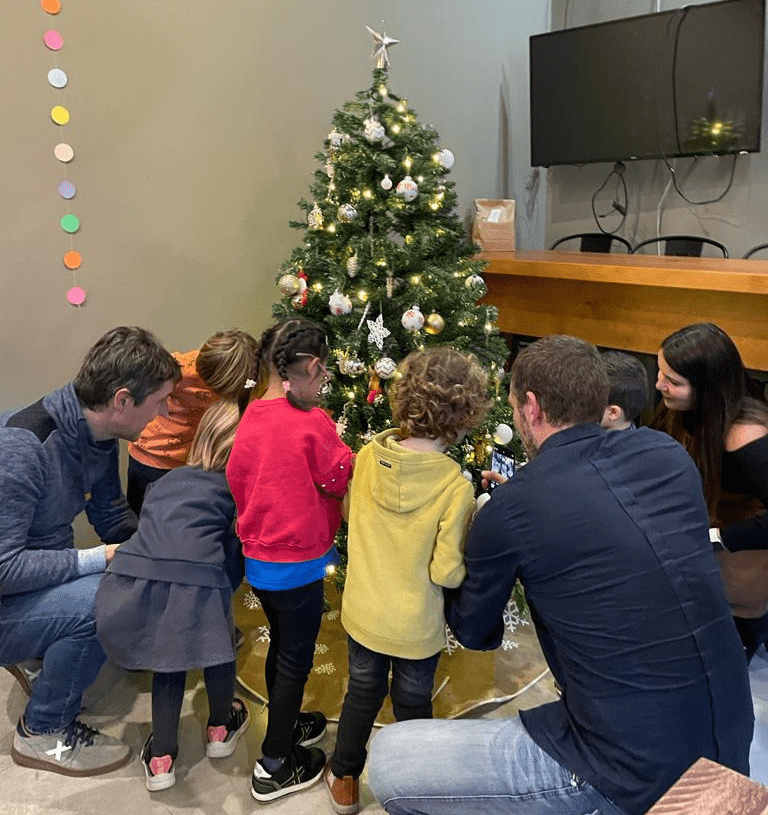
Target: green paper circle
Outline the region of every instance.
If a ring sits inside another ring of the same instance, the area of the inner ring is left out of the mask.
[[[60,223],[62,229],[70,234],[77,232],[80,226],[79,218],[73,214],[67,214],[61,218]]]

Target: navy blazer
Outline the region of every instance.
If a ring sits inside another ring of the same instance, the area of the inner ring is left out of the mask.
[[[746,664],[709,540],[707,512],[698,471],[686,451],[668,435],[644,428],[630,432],[607,433],[594,423],[567,428],[546,439],[535,457],[495,493],[477,516],[466,542],[467,579],[459,589],[446,592],[446,617],[458,640],[471,649],[498,648],[503,630],[502,614],[517,577],[523,584],[546,660],[565,691],[561,700],[519,714],[533,740],[553,758],[631,815],[643,814],[697,758],[704,756],[747,775],[753,716]]]

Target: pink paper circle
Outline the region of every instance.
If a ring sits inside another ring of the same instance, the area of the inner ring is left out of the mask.
[[[54,154],[57,159],[62,162],[67,163],[73,159],[74,153],[73,149],[68,143],[58,143],[54,149]]]
[[[52,29],[44,32],[43,39],[44,43],[50,50],[57,51],[61,49],[63,45],[63,39],[61,35],[58,31]]]
[[[69,289],[66,296],[69,303],[75,306],[80,306],[85,302],[86,296],[85,290],[77,286]]]

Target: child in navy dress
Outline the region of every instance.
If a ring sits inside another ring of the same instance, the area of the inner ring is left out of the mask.
[[[187,466],[178,467],[148,487],[137,532],[119,548],[97,592],[95,604],[98,637],[107,655],[117,664],[131,670],[152,670],[152,731],[141,750],[148,791],[163,790],[174,785],[178,728],[187,670],[202,667],[209,703],[206,755],[211,759],[231,755],[249,723],[249,712],[243,701],[233,697],[236,672],[232,594],[243,578],[241,545],[234,531],[235,506],[224,473],[240,415],[237,402],[227,398],[212,405],[203,414],[190,451]]]
[[[240,423],[226,472],[238,512],[237,530],[244,546],[246,578],[260,600],[270,627],[270,643],[264,669],[269,703],[267,731],[262,746],[263,757],[255,764],[251,794],[262,803],[308,787],[321,778],[326,756],[318,747],[307,747],[324,737],[326,720],[322,713],[300,713],[304,687],[313,663],[314,649],[323,611],[323,580],[327,564],[335,556],[334,539],[341,520],[341,504],[350,474],[353,453],[338,437],[333,420],[319,407],[321,390],[329,377],[326,367],[328,349],[323,328],[300,318],[273,325],[261,338],[254,396]]]

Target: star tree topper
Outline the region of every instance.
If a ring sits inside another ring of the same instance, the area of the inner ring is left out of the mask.
[[[376,63],[375,67],[379,69],[388,69],[390,64],[387,48],[400,42],[398,40],[388,37],[382,26],[382,33],[376,32],[366,25],[366,29],[372,36],[374,40],[374,49],[370,57],[376,59]]]
[[[370,332],[368,338],[368,342],[375,343],[379,350],[383,350],[383,340],[392,333],[383,325],[383,315],[380,313],[375,321],[369,320],[366,321]]]

